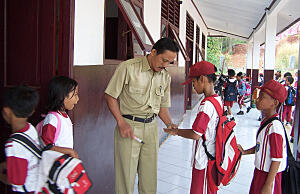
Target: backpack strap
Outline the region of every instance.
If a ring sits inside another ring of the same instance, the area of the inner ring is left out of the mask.
[[[53,114],[57,119],[57,126],[54,138],[54,142],[52,143],[55,143],[57,141],[59,134],[61,130],[61,118],[60,120],[59,116],[57,112],[49,112],[49,114]]]
[[[219,118],[220,119],[223,113],[223,110],[220,104],[215,98],[211,96],[212,97],[208,97],[204,100],[201,102],[209,101],[211,102],[217,111]],[[207,149],[207,147],[205,143],[206,140],[205,135],[204,133],[202,136],[201,135],[203,142],[202,140],[202,144],[204,148],[205,152],[207,156],[210,160],[215,160],[215,157],[210,154]],[[219,125],[218,123],[218,125],[217,128]]]
[[[280,122],[279,118],[275,117],[273,117],[269,119],[262,124],[259,129],[257,133],[256,138],[258,138],[258,136],[263,129],[264,128],[273,121],[275,120],[279,120]]]
[[[14,141],[20,144],[26,148],[28,150],[35,156],[39,159],[41,159],[42,151],[42,149],[27,135],[23,133],[15,133],[11,136],[10,136],[9,140]]]

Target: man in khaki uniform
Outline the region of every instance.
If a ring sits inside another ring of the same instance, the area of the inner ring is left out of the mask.
[[[158,138],[158,127],[156,117],[158,115],[168,128],[178,128],[172,122],[169,114],[168,107],[170,107],[170,87],[171,77],[165,68],[169,65],[169,63],[174,61],[179,50],[177,44],[172,40],[168,38],[163,38],[156,42],[153,47],[150,54],[144,57],[131,59],[123,62],[118,66],[105,91],[105,98],[110,110],[117,122],[114,134],[114,153],[115,175],[115,194],[133,194],[136,173],[138,173],[138,189],[140,194],[156,194],[157,186],[157,161],[159,141]]]

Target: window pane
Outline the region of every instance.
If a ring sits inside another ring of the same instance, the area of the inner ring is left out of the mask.
[[[138,18],[129,2],[125,0],[119,0],[119,1],[122,5],[132,25],[139,36],[144,44],[147,44],[152,45],[152,44],[147,35],[143,27]],[[140,11],[139,9],[138,11]]]

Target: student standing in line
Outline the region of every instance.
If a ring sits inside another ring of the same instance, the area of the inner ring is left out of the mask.
[[[172,135],[177,135],[186,138],[195,140],[193,146],[192,165],[193,169],[192,174],[192,181],[190,190],[190,194],[200,194],[205,193],[209,194],[218,193],[211,191],[207,182],[206,174],[208,163],[208,158],[202,145],[202,140],[201,136],[205,135],[207,150],[215,157],[216,130],[218,124],[219,118],[218,113],[212,102],[205,100],[209,97],[213,97],[220,105],[221,108],[223,105],[221,97],[215,94],[214,87],[214,82],[216,81],[215,68],[213,64],[206,61],[201,61],[192,66],[191,65],[189,76],[190,79],[182,84],[187,84],[192,82],[194,88],[198,94],[204,94],[205,97],[200,104],[199,111],[191,129],[163,129],[168,133]]]
[[[70,78],[63,76],[58,76],[53,78],[50,82],[49,86],[48,101],[48,111],[49,111],[44,120],[41,133],[41,137],[45,145],[53,144],[52,150],[66,154],[70,155],[72,157],[78,158],[78,154],[74,151],[73,136],[73,125],[66,111],[72,110],[79,100],[78,93],[78,83],[74,80]]]
[[[235,72],[233,69],[229,69],[228,72],[229,79],[228,79],[224,85],[224,106],[228,107],[227,108],[227,111],[225,111],[225,115],[227,114],[228,119],[230,120],[234,120],[233,114],[232,113],[232,109],[234,102],[238,101],[237,100],[238,90],[238,84],[236,79],[235,78]]]
[[[16,141],[8,140],[5,145],[6,163],[1,163],[0,173],[1,177],[1,182],[12,185],[12,190],[18,193],[34,193],[37,180],[39,159],[30,151],[21,144]],[[26,86],[16,86],[18,87],[9,88],[7,92],[5,92],[3,100],[3,104],[2,115],[4,119],[11,127],[12,131],[12,135],[17,133],[21,133],[29,138],[37,145],[39,145],[39,141],[38,134],[34,126],[30,124],[27,120],[34,112],[35,108],[38,103],[38,96],[37,92],[33,89]]]
[[[285,170],[287,163],[287,154],[285,134],[284,128],[278,117],[278,115],[276,111],[277,107],[285,101],[287,94],[286,89],[278,82],[274,80],[271,80],[265,84],[261,87],[261,91],[258,98],[256,102],[257,109],[262,111],[265,119],[261,122],[261,126],[262,130],[259,130],[256,136],[256,145],[248,150],[244,150],[241,145],[238,145],[239,149],[243,155],[251,154],[255,154],[255,168],[250,190],[250,194],[281,194],[281,178],[282,174],[281,172]]]

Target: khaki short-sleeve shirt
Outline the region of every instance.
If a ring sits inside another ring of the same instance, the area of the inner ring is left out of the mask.
[[[151,114],[158,114],[161,107],[171,107],[170,98],[170,86],[171,78],[169,74],[166,70],[159,72],[154,72],[150,67],[146,56],[141,58],[136,58],[125,61],[119,64],[105,91],[105,93],[111,96],[116,99],[120,98],[119,99],[120,109],[121,114],[128,114],[138,116],[145,116]]]

